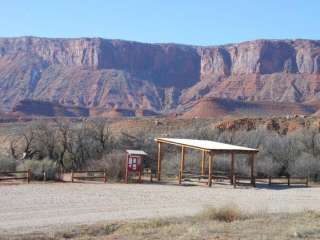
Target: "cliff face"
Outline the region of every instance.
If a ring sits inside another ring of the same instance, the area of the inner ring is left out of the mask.
[[[262,74],[285,73],[316,74],[320,73],[319,71],[320,45],[320,41],[302,40],[291,41],[261,40],[248,42],[220,47],[206,48],[199,48],[201,49],[200,53],[202,61],[201,68],[203,74],[204,72],[211,73],[224,73],[225,75],[236,74]]]
[[[177,86],[182,88],[190,86],[196,82],[199,78],[200,72],[200,57],[194,48],[175,45],[174,44],[160,45],[145,44],[141,43],[117,40],[91,39],[48,39],[42,38],[22,37],[24,38],[0,39],[0,57],[4,60],[17,60],[22,57],[26,57],[40,60],[44,66],[59,65],[71,67],[77,66],[90,68],[92,70],[96,70],[111,69],[127,71],[138,75],[145,78],[151,78],[157,86]]]
[[[227,98],[236,100],[253,101],[270,101],[304,103],[310,101],[317,101],[320,90],[320,41],[302,40],[291,41],[287,40],[262,40],[212,47],[200,47],[171,44],[148,44],[117,40],[107,40],[98,38],[66,39],[54,39],[27,37],[0,39],[0,108],[10,110],[21,100],[28,99],[56,102],[68,106],[75,106],[98,109],[98,111],[117,109],[146,109],[158,112],[183,111],[185,107],[205,97]]]
[[[185,91],[180,98],[180,103],[184,104],[202,98],[203,96],[210,97],[226,98],[238,100],[251,101],[297,102],[300,103],[313,100],[318,99],[320,86],[319,64],[320,52],[320,41],[301,40],[291,41],[286,41],[256,40],[258,41],[248,42],[217,47],[204,47],[198,48],[198,52],[201,58],[201,66],[200,77],[201,81]]]

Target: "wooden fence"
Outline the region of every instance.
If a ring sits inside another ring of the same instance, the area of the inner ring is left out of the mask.
[[[94,171],[90,170],[88,171],[72,171],[71,174],[71,181],[74,182],[74,180],[92,180],[103,179],[103,182],[106,183],[107,181],[107,172],[106,170],[100,171]],[[97,176],[96,174],[101,174]]]
[[[27,180],[28,183],[30,183],[31,179],[31,174],[32,176],[31,170],[26,170],[28,171],[16,171],[0,172],[0,181],[17,180]],[[18,176],[21,175],[23,176]]]
[[[295,185],[302,185],[309,186],[309,177],[294,177],[290,176],[274,177],[269,176],[264,178],[256,177],[251,178],[250,176],[240,175],[239,173],[235,173],[231,177],[228,172],[220,171],[213,171],[211,178],[212,181],[216,181],[216,183],[220,182],[224,182],[224,180],[230,180],[230,183],[236,188],[237,185],[250,185],[255,187],[257,182],[267,184],[270,186],[273,185],[282,185],[284,184],[288,186]],[[208,174],[202,175],[198,173],[193,173],[189,171],[184,171],[181,173],[179,173],[180,177],[185,180],[198,179],[199,181],[202,179],[208,179]]]
[[[309,178],[307,177],[294,177],[288,176],[276,177],[272,178],[270,175],[268,178],[268,185],[277,184],[279,185],[284,184],[288,186],[295,184],[302,184],[306,186],[309,186]]]
[[[294,177],[288,176],[274,177],[268,176],[270,177],[264,178],[254,177],[254,185],[258,182],[266,184],[270,185],[268,186],[275,185],[285,185],[289,186],[294,185],[305,185],[307,188],[309,185],[309,178],[307,177]],[[236,185],[239,185],[241,180],[250,180],[250,178],[248,177],[239,176],[235,174],[234,176],[233,174],[233,184],[235,189]]]
[[[238,174],[234,174],[232,177],[232,181],[231,181],[233,185],[234,188],[236,188],[236,186],[241,184],[242,185],[250,185],[255,187],[256,185],[256,178],[254,178],[252,179],[251,177],[239,175]],[[243,182],[244,181],[246,182]]]

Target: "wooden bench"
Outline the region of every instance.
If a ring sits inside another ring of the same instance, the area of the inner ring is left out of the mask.
[[[251,178],[252,177],[242,175],[235,173],[233,176],[232,182],[235,189],[237,185],[250,185],[254,187],[256,186],[256,179],[255,177]],[[247,182],[244,182],[245,181]]]
[[[181,177],[182,179],[186,181],[187,180],[192,181],[192,179],[196,179],[199,181],[203,179],[207,180],[209,177],[209,175],[207,174],[196,173],[189,171],[184,171],[182,176]],[[219,171],[213,171],[211,179],[213,182],[213,180],[217,180],[217,182],[222,182],[225,180],[230,180],[230,177],[227,172]]]
[[[197,179],[199,181],[202,179],[208,179],[208,175],[202,175],[202,174],[189,171],[183,171],[181,178],[182,179],[185,181],[192,181],[192,179]]]
[[[157,175],[155,171],[154,171],[150,168],[144,168],[142,172],[142,175],[145,176],[149,176],[150,178],[150,182],[153,182],[153,178],[156,178]]]
[[[89,170],[87,171],[72,171],[71,174],[71,182],[73,182],[76,180],[92,180],[103,179],[103,182],[106,183],[107,181],[107,174],[106,170],[101,171],[95,170]],[[98,176],[95,174],[99,174]]]
[[[230,174],[229,176],[228,172],[220,171],[213,171],[213,173],[212,178],[217,180],[219,181],[230,180]]]

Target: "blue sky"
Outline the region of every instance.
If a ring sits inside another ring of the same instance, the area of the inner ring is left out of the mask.
[[[313,39],[320,39],[320,0],[314,0],[199,0],[50,0],[5,0],[1,2],[0,27],[0,37],[8,37],[29,35],[47,37],[100,37],[112,39],[121,39],[148,42],[171,42],[198,45],[212,45],[230,43],[263,38],[272,39],[300,38]]]

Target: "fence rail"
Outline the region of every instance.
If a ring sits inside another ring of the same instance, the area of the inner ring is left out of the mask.
[[[72,171],[71,174],[71,182],[74,182],[74,180],[83,180],[92,179],[90,180],[97,179],[103,179],[103,182],[106,183],[107,181],[107,171],[105,170],[101,171],[97,170],[90,170],[86,171]],[[93,174],[96,174],[99,173],[103,175],[97,176]],[[79,176],[78,174],[85,174],[84,176],[82,175]],[[91,175],[92,174],[94,175]]]
[[[246,176],[244,176],[236,174],[235,173],[232,177],[232,179],[231,183],[232,183],[234,188],[236,188],[236,186],[242,184],[251,185],[255,187],[256,185],[256,180],[257,179]],[[246,180],[250,182],[241,182],[241,180]]]
[[[30,183],[32,174],[31,170],[26,170],[28,171],[16,171],[0,172],[0,181],[13,180],[27,180],[28,183]],[[24,176],[18,176],[15,174],[24,174]]]
[[[258,177],[254,177],[252,182],[250,183],[254,183],[254,185],[258,182],[267,183],[269,186],[274,185],[286,185],[288,186],[301,184],[306,186],[307,188],[309,185],[309,178],[307,177],[296,177],[286,176],[274,177],[268,176],[270,177],[263,177],[265,178]],[[251,178],[249,177],[244,176],[240,176],[236,174],[234,174],[233,177],[233,184],[235,188],[236,186],[236,185],[240,183],[240,180],[251,180]]]
[[[293,177],[289,176],[273,177],[269,176],[268,179],[268,184],[270,185],[275,184],[280,185],[285,184],[289,186],[293,184],[303,184],[307,186],[309,185],[309,178],[307,177]],[[283,180],[287,180],[285,182],[281,181]]]

